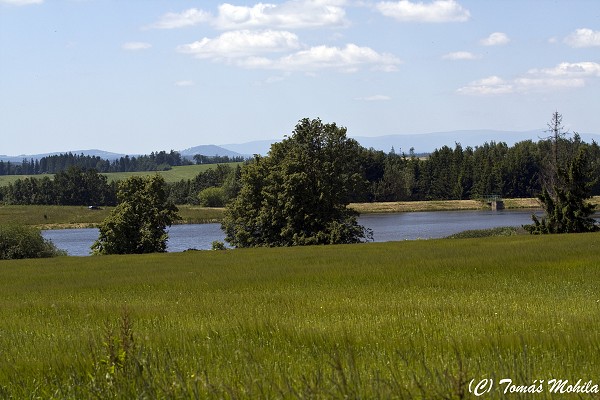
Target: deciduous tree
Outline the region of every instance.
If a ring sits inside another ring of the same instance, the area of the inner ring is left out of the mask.
[[[227,242],[237,247],[278,246],[348,243],[356,243],[369,238],[369,232],[357,223],[357,213],[347,208],[350,196],[362,179],[359,156],[361,148],[355,140],[346,137],[346,129],[334,124],[325,124],[319,119],[303,119],[296,126],[292,136],[272,146],[267,157],[256,156],[253,162],[243,167],[240,193],[228,207],[223,224]]]
[[[166,230],[178,217],[178,210],[167,198],[164,179],[158,175],[146,178],[135,176],[120,183],[117,195],[119,203],[116,207],[100,226],[100,232],[98,240],[93,244],[92,249],[95,254],[135,254],[159,252],[165,252],[168,238]]]

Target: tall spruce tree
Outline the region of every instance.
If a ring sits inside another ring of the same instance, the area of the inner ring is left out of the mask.
[[[523,226],[526,230],[533,234],[574,233],[597,231],[600,227],[591,216],[594,212],[595,206],[587,201],[591,196],[591,190],[596,181],[590,161],[587,147],[581,146],[578,140],[571,142],[565,139],[562,130],[562,117],[557,111],[553,116],[552,121],[549,125],[551,134],[552,154],[542,184],[542,192],[538,197],[545,211],[545,216],[540,219],[532,214],[533,224]],[[570,156],[571,150],[569,146],[578,148],[576,156]]]

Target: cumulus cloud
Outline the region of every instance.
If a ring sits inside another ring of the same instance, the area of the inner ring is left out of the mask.
[[[504,80],[500,77],[494,76],[472,82],[465,86],[457,90],[457,93],[468,95],[494,95],[516,93],[543,92],[584,87],[590,78],[591,79],[600,77],[600,64],[593,62],[570,63],[564,62],[552,68],[532,69],[522,76],[516,78],[509,81]]]
[[[199,10],[195,8],[191,8],[180,13],[168,13],[162,16],[159,21],[147,27],[149,28],[160,29],[172,29],[188,27],[209,21],[212,15],[202,10]]]
[[[132,51],[143,50],[151,48],[152,46],[151,44],[144,42],[127,42],[122,45],[122,49]]]
[[[551,77],[568,78],[600,77],[600,64],[595,62],[585,62],[573,63],[563,62],[552,68],[538,69],[532,69],[527,72],[530,74],[539,75]]]
[[[593,31],[592,29],[582,28],[577,30],[569,35],[564,39],[564,43],[572,47],[578,48],[589,47],[593,47],[600,46],[600,31]]]
[[[345,0],[293,0],[279,4],[259,3],[252,6],[237,6],[226,3],[219,6],[218,15],[213,21],[214,26],[219,29],[251,29],[267,27],[277,29],[286,29],[309,28],[327,26],[338,26],[347,25],[344,8]]]
[[[167,13],[157,22],[149,26],[149,28],[172,29],[196,25],[202,23],[209,23],[214,27],[221,30],[264,29],[268,28],[275,29],[287,29],[310,28],[328,26],[340,26],[347,25],[344,7],[346,0],[291,0],[280,4],[258,3],[252,6],[238,6],[227,3],[219,5],[216,16],[208,12],[194,8],[186,10],[180,13]]]
[[[353,72],[365,66],[384,71],[395,71],[401,62],[397,57],[386,53],[379,53],[368,47],[361,47],[354,44],[348,44],[344,47],[332,47],[324,45],[309,47],[302,45],[296,34],[286,31],[266,30],[262,31],[246,30],[224,32],[216,38],[207,38],[177,47],[178,52],[191,55],[197,58],[221,62],[251,69],[269,69],[289,72],[296,71],[312,72],[323,69],[334,69],[349,72]],[[273,53],[288,53],[282,56],[273,58]]]
[[[273,69],[287,71],[293,71],[312,72],[325,69],[332,69],[350,73],[358,71],[362,67],[369,66],[373,69],[381,70],[389,72],[397,70],[397,65],[401,63],[399,59],[392,55],[379,53],[368,47],[361,47],[354,44],[347,44],[344,48],[324,46],[326,45],[312,47],[308,49],[298,51],[278,59],[259,58],[257,57],[244,60],[240,65],[249,68],[256,68]]]
[[[374,7],[382,14],[402,22],[429,22],[433,23],[450,22],[464,22],[470,19],[470,12],[454,0],[436,0],[430,3],[416,2],[412,2],[408,0],[402,0],[398,1],[385,1],[377,3]]]
[[[509,83],[497,76],[490,76],[490,77],[474,81],[468,84],[468,85],[457,90],[458,94],[473,95],[486,95],[505,94],[512,93],[514,89],[513,85]]]
[[[494,32],[487,37],[483,39],[480,40],[480,44],[484,46],[493,46],[504,45],[510,42],[510,38],[504,33],[500,32]]]
[[[260,31],[241,30],[226,32],[215,38],[207,38],[188,44],[178,46],[177,50],[182,53],[189,54],[202,59],[213,59],[217,60],[250,57],[264,53],[281,52],[299,48],[300,44],[297,35],[286,31],[276,31],[272,30]]]
[[[474,60],[480,58],[480,57],[472,53],[464,51],[460,51],[458,52],[454,52],[446,54],[442,56],[442,59],[449,60]]]
[[[42,4],[44,0],[0,0],[0,4],[5,4],[17,6],[22,6],[36,4]]]

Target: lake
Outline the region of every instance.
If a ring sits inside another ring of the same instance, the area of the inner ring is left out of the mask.
[[[504,210],[502,211],[445,211],[369,214],[362,215],[359,219],[360,224],[373,230],[374,241],[378,242],[438,238],[442,238],[462,231],[476,229],[484,229],[503,226],[518,226],[531,223],[531,213],[542,215],[542,211],[522,210]],[[180,252],[188,249],[209,250],[214,240],[224,241],[224,234],[220,228],[220,224],[194,224],[190,225],[174,225],[169,230],[168,252]],[[98,238],[98,230],[91,228],[81,229],[49,230],[42,231],[43,236],[53,242],[57,247],[66,251],[70,256],[84,256],[89,255],[91,245]]]

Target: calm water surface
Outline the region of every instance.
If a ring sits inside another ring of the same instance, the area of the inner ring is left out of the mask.
[[[359,217],[359,223],[364,226],[373,230],[375,242],[437,238],[442,238],[465,230],[482,229],[504,226],[518,226],[531,223],[532,210],[505,210],[503,211],[447,211],[374,214],[367,214]],[[220,228],[220,224],[197,224],[193,225],[174,225],[169,230],[168,252],[180,252],[192,248],[200,250],[210,249],[213,241],[224,241],[224,234]],[[98,236],[98,229],[82,229],[50,230],[41,232],[44,237],[53,241],[55,245],[61,249],[66,250],[69,255],[78,256],[89,255],[91,246]],[[535,211],[540,216],[542,211]]]

